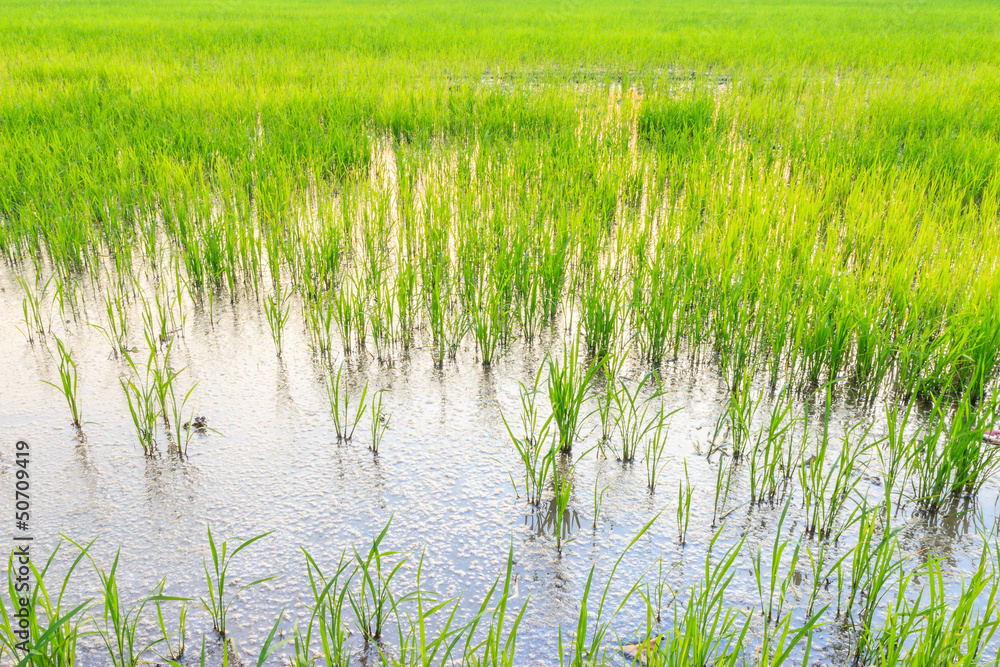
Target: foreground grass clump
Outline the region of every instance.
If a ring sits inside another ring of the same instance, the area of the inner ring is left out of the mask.
[[[713,537],[700,575],[664,605],[663,592],[669,585],[661,563],[656,575],[633,583],[617,596],[610,589],[623,558],[654,524],[656,517],[639,531],[615,562],[601,590],[592,567],[583,587],[575,628],[558,628],[560,664],[607,664],[625,655],[651,665],[712,664],[780,664],[789,659],[810,660],[813,632],[829,610],[829,604],[813,614],[812,601],[803,622],[788,612],[788,592],[802,554],[801,543],[776,535],[768,562],[743,539],[726,548]],[[304,612],[297,622],[280,613],[253,664],[261,665],[280,650],[295,664],[345,665],[357,660],[373,660],[379,664],[447,664],[456,659],[471,664],[515,664],[518,633],[530,600],[515,608],[514,547],[507,553],[506,568],[462,622],[456,619],[460,600],[439,595],[421,586],[424,557],[418,558],[413,591],[400,585],[398,573],[413,556],[385,549],[390,520],[365,550],[342,551],[332,569],[321,567],[316,557],[303,549],[310,586]],[[223,663],[241,664],[236,647],[225,631],[227,614],[242,592],[274,577],[253,581],[225,599],[225,580],[237,554],[268,535],[217,543],[210,534],[205,573],[209,599],[163,595],[165,579],[131,603],[119,592],[119,549],[108,571],[101,564],[93,543],[71,543],[78,551],[60,583],[48,573],[58,554],[58,547],[42,569],[33,569],[37,582],[29,601],[27,652],[17,634],[13,566],[8,572],[10,588],[0,607],[0,655],[23,665],[77,665],[77,644],[92,624],[115,665],[133,665],[156,658],[172,665],[184,665],[188,603],[196,598],[213,623],[213,637],[202,635],[199,664],[205,664],[206,643],[227,655]],[[853,553],[849,578],[835,597],[843,632],[851,641],[851,664],[905,664],[918,659],[980,664],[998,627],[996,558],[986,549],[972,575],[957,592],[947,593],[941,560],[932,557],[915,566],[900,552],[895,530],[882,533],[874,513],[864,520],[860,543],[833,566],[835,570]],[[725,595],[744,552],[748,552],[761,597],[750,609],[727,605]],[[68,610],[62,597],[76,585],[75,570],[86,558],[101,582],[97,595]],[[645,609],[646,628],[621,628],[620,615],[633,598]],[[164,604],[180,607],[177,628],[169,631],[164,620]],[[155,633],[139,629],[155,607]],[[876,622],[873,612],[885,600],[891,613]],[[623,638],[645,630],[647,640],[626,642]],[[815,573],[823,574],[822,552],[818,571],[814,554],[808,551]],[[59,595],[53,599],[47,591],[59,583]],[[396,633],[395,641],[383,640],[390,633]]]

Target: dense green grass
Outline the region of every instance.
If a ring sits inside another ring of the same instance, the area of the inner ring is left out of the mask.
[[[656,361],[681,345],[712,342],[716,352],[768,358],[774,376],[780,364],[797,363],[806,379],[849,374],[870,392],[893,374],[901,391],[979,393],[996,371],[1000,324],[995,316],[1000,99],[993,34],[1000,18],[989,6],[955,3],[718,6],[561,4],[531,5],[287,4],[222,2],[7,6],[0,128],[6,158],[0,174],[0,249],[16,262],[47,250],[60,272],[90,269],[96,253],[156,255],[156,230],[164,227],[195,285],[225,276],[230,289],[288,267],[296,284],[320,279],[319,292],[340,283],[338,255],[354,250],[351,230],[323,245],[327,266],[300,266],[312,241],[299,233],[274,243],[310,197],[329,211],[380,199],[383,228],[419,221],[425,184],[419,180],[443,148],[466,166],[453,182],[439,170],[434,176],[441,193],[460,188],[469,196],[451,205],[464,224],[436,223],[441,235],[488,234],[479,215],[491,200],[505,203],[510,215],[492,228],[503,237],[510,226],[550,225],[563,229],[570,264],[549,284],[549,304],[568,286],[582,300],[588,345],[606,355],[622,323],[615,295],[608,306],[607,284],[627,275],[635,287],[626,298],[645,354]],[[522,289],[510,295],[507,281],[539,266],[497,267],[489,285],[454,288],[487,364],[503,351],[516,318],[529,338],[534,322],[506,314],[522,307]],[[385,136],[410,175],[399,183],[402,205],[386,204],[392,189],[358,186]],[[405,252],[427,255],[426,231],[413,226]],[[525,226],[524,253],[539,255],[539,239]],[[592,262],[603,251],[616,254],[611,269]],[[443,275],[476,267],[461,256]],[[748,340],[767,354],[727,349]],[[462,250],[461,255],[486,256],[488,243]]]
[[[996,64],[997,9],[988,3],[955,1],[730,3],[718,1],[698,3],[652,1],[612,3],[578,0],[543,2],[342,2],[249,0],[206,0],[191,2],[8,2],[4,11],[9,34],[18,38],[17,46],[66,47],[105,54],[104,47],[123,48],[157,62],[172,58],[184,62],[236,52],[245,54],[234,66],[254,61],[249,55],[270,54],[281,62],[314,53],[433,60],[435,71],[471,65],[497,66],[527,63],[648,66],[746,65],[765,68],[816,67],[836,70],[900,64],[903,68]]]

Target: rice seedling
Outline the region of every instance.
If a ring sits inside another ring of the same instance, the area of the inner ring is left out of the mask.
[[[508,551],[503,586],[491,612],[488,606],[492,603],[500,580],[498,576],[484,597],[466,632],[466,640],[462,658],[463,662],[478,667],[513,667],[519,629],[528,604],[527,599],[521,606],[512,619],[508,619],[508,606],[514,593],[512,590],[514,557],[513,542]],[[489,618],[486,636],[476,644],[475,639],[480,624],[485,617]]]
[[[556,539],[557,552],[561,554],[564,546],[575,538],[564,536],[564,532],[568,535],[569,531],[564,529],[564,523],[568,510],[574,486],[573,480],[577,464],[582,460],[582,456],[575,461],[571,459],[571,455],[566,455],[570,460],[564,461],[556,459],[554,452],[551,448],[550,455],[553,459],[549,467],[552,474],[552,487],[554,494],[553,508],[554,516],[554,531]]]
[[[345,603],[355,571],[348,571],[351,561],[345,560],[346,552],[342,553],[335,572],[328,577],[324,575],[315,560],[306,550],[302,549],[307,562],[307,569],[313,601],[311,608],[312,612],[305,637],[297,639],[297,643],[301,641],[304,653],[309,654],[314,623],[318,625],[321,649],[320,656],[328,667],[342,667],[348,665],[351,657],[347,643],[348,631],[347,624],[343,617]]]
[[[393,301],[389,292],[389,287],[384,284],[378,284],[372,290],[373,302],[369,312],[369,316],[376,359],[383,364],[391,364],[389,350],[393,340],[395,316],[393,310]]]
[[[551,415],[544,421],[540,423],[540,415],[537,400],[542,393],[541,380],[545,368],[544,364],[537,369],[530,389],[525,383],[519,382],[520,419],[522,434],[521,440],[528,443],[536,443],[544,439],[552,419]],[[514,440],[513,434],[501,409],[501,417],[507,427],[508,432]]]
[[[592,529],[596,532],[605,493],[612,487],[608,484],[602,488],[600,486],[600,481],[599,477],[595,479],[594,494],[594,508]]]
[[[359,289],[349,295],[353,300],[352,310],[354,315],[354,323],[355,349],[359,351],[363,351],[367,349],[368,335],[368,329],[370,322],[368,315],[368,308],[367,304],[371,295],[361,289]]]
[[[183,296],[185,291],[188,291],[187,281],[183,278],[179,257],[173,256],[173,279],[172,283],[173,291],[173,297],[170,306],[170,313],[173,326],[175,330],[183,331],[186,324],[187,318]],[[163,283],[165,291],[167,283]]]
[[[724,516],[726,507],[730,494],[735,459],[731,457],[725,462],[725,454],[720,451],[717,466],[716,480],[713,507],[713,516],[712,527],[716,527],[720,517]]]
[[[524,338],[529,345],[533,344],[541,328],[542,322],[542,300],[539,283],[531,277],[530,269],[526,268],[515,275],[514,279],[517,283],[518,297],[516,301],[516,308],[513,314]]]
[[[624,355],[606,357],[603,366],[603,391],[597,391],[597,407],[596,411],[599,417],[601,425],[601,438],[599,442],[599,447],[603,456],[605,444],[611,441],[616,425],[615,413],[614,408],[617,403],[617,390],[618,380],[621,375],[626,359]]]
[[[65,600],[69,582],[93,541],[86,545],[67,568],[57,595],[50,595],[45,579],[62,545],[61,541],[55,545],[40,571],[30,559],[25,563],[19,558],[15,568],[15,549],[9,555],[7,573],[7,594],[10,604],[0,598],[0,656],[7,655],[13,663],[25,667],[52,667],[75,664],[77,643],[86,633],[81,630],[85,613],[94,599],[87,598],[71,609]],[[30,575],[34,583],[26,600],[22,583],[17,578]]]
[[[176,274],[176,291],[172,297],[168,292],[166,280],[159,280],[155,283],[152,305],[148,299],[144,299],[143,308],[143,318],[146,339],[150,347],[155,347],[153,341],[162,346],[167,345],[177,333],[182,333],[186,317],[183,311],[182,289],[179,274]],[[140,291],[141,287],[137,282],[135,286]]]
[[[684,466],[684,479],[678,481],[678,502],[676,510],[676,521],[678,532],[678,540],[683,547],[686,543],[687,532],[690,520],[691,502],[693,490],[688,473],[687,461],[685,459]]]
[[[46,381],[42,381],[56,389],[62,394],[68,405],[72,419],[72,424],[79,430],[83,425],[78,393],[78,376],[76,364],[72,357],[72,350],[67,351],[62,341],[56,337],[56,342],[58,354],[60,383],[59,385]]]
[[[198,384],[196,381],[180,400],[174,390],[173,384],[170,388],[170,401],[174,443],[180,455],[186,457],[188,453],[188,446],[197,426],[191,429],[191,424],[197,421],[192,410],[188,412],[188,419],[184,420],[184,411],[187,404]]]
[[[860,477],[854,473],[860,466],[860,457],[872,447],[871,443],[865,445],[864,441],[871,429],[870,425],[858,438],[852,438],[852,433],[864,424],[857,424],[846,428],[841,444],[841,449],[832,470],[827,467],[827,454],[829,443],[829,423],[832,398],[828,387],[825,418],[822,433],[816,443],[814,454],[799,467],[799,478],[807,519],[806,533],[824,540],[833,536],[836,520],[857,484]],[[858,441],[852,445],[852,440]]]
[[[624,328],[624,322],[621,313],[621,294],[618,287],[619,279],[615,266],[604,270],[596,269],[586,278],[581,290],[581,322],[588,354],[598,359],[602,359],[613,353]]]
[[[987,657],[988,646],[999,625],[996,603],[998,585],[995,569],[987,567],[989,560],[985,551],[969,581],[963,581],[957,599],[949,600],[941,561],[935,558],[908,574],[900,583],[896,599],[889,604],[884,625],[877,630],[862,659],[867,663],[891,666],[909,664],[983,664]],[[912,601],[906,596],[905,587],[918,576],[926,579],[930,585]],[[926,603],[923,592],[928,592]]]
[[[621,651],[624,656],[631,660],[632,664],[644,664],[656,660],[656,655],[660,652],[662,643],[664,639],[664,633],[656,635],[647,635],[646,639],[634,644],[626,644],[622,646]],[[648,620],[646,625],[652,625]]]
[[[108,322],[107,328],[92,324],[105,337],[112,349],[112,353],[116,358],[128,349],[128,321],[125,304],[125,298],[121,294],[114,296],[107,293],[104,297],[105,310]]]
[[[759,395],[756,401],[752,399],[750,393],[750,374],[744,376],[740,386],[731,392],[726,402],[724,410],[720,416],[715,429],[715,434],[720,434],[724,429],[729,437],[733,457],[739,459],[745,454],[752,438],[752,425],[754,417],[763,399],[763,394]]]
[[[865,303],[859,299],[854,308],[854,324],[853,329],[855,340],[854,345],[855,367],[853,374],[855,380],[864,392],[874,395],[889,374],[893,364],[891,347],[887,345],[884,320],[885,316],[879,313],[877,305]]]
[[[704,573],[700,580],[688,587],[685,606],[674,596],[672,621],[657,651],[646,651],[648,664],[675,667],[682,665],[732,665],[741,664],[744,653],[743,645],[749,629],[749,618],[740,624],[740,612],[724,604],[724,592],[736,574],[736,560],[743,545],[742,540],[728,549],[715,564],[712,559],[712,552],[720,535],[718,532],[711,541],[705,558]]]
[[[341,284],[333,296],[333,309],[332,316],[340,331],[344,354],[351,354],[353,339],[357,339],[356,326],[363,325],[364,313],[358,311],[358,297],[354,294],[357,290],[352,280]]]
[[[549,438],[549,431],[552,421],[551,415],[539,425],[539,415],[536,401],[541,391],[540,382],[544,366],[540,366],[530,390],[524,383],[520,383],[519,392],[521,407],[522,436],[516,436],[501,409],[501,417],[510,438],[524,467],[524,486],[525,496],[530,505],[539,505],[549,477],[549,472],[554,464],[556,447],[554,438]]]
[[[989,477],[1000,467],[1000,453],[986,442],[984,434],[993,429],[998,418],[998,395],[994,392],[990,399],[978,405],[973,405],[971,398],[968,394],[959,401],[952,419],[948,442],[948,460],[955,470],[951,486],[952,495],[964,493],[975,496]]]
[[[650,402],[658,397],[658,392],[651,396],[642,396],[647,384],[656,381],[655,375],[648,374],[630,391],[626,383],[621,380],[619,389],[614,393],[615,411],[615,423],[619,436],[617,458],[623,463],[633,462],[640,445],[650,431],[656,427],[657,421],[647,419]]]
[[[391,517],[379,534],[374,538],[370,547],[364,556],[353,546],[355,571],[358,581],[358,589],[349,588],[348,599],[354,612],[358,630],[366,644],[380,641],[384,627],[397,603],[391,592],[392,581],[406,561],[405,557],[398,560],[395,565],[391,565],[384,560],[397,556],[398,552],[380,550],[380,546],[385,537],[392,522]]]
[[[342,377],[343,365],[340,365],[335,374],[330,367],[325,375],[325,384],[331,412],[333,417],[338,440],[343,441],[351,440],[363,414],[368,406],[366,402],[368,391],[368,382],[366,381],[355,408],[351,410],[352,393],[347,384],[347,379]]]
[[[482,365],[488,367],[495,363],[504,353],[510,340],[510,322],[511,314],[501,292],[492,286],[480,283],[475,292],[474,300],[465,310],[470,313],[470,329],[475,339]],[[448,340],[455,343],[454,331]]]
[[[150,354],[146,370],[146,376],[150,381],[150,386],[158,407],[158,413],[166,427],[173,425],[175,441],[179,448],[182,441],[181,434],[184,407],[197,385],[192,386],[182,399],[178,400],[175,382],[177,378],[185,369],[174,370],[170,365],[170,357],[173,347],[174,339],[167,344],[161,356]],[[188,437],[182,438],[186,445]]]
[[[889,406],[886,411],[887,436],[875,444],[880,464],[881,480],[885,496],[886,510],[887,514],[891,514],[891,508],[901,505],[903,490],[903,478],[909,467],[909,453],[916,447],[906,436],[906,431],[915,402],[911,399],[903,411],[898,404]],[[895,506],[892,501],[893,489],[898,491]]]
[[[370,415],[370,423],[371,441],[369,447],[370,451],[377,454],[382,440],[386,431],[389,427],[391,415],[386,412],[383,407],[383,394],[385,390],[379,390],[374,393],[373,398],[369,401]]]
[[[778,624],[782,618],[789,589],[791,576],[796,571],[802,544],[796,541],[789,560],[788,567],[789,574],[784,577],[780,576],[783,555],[789,544],[782,536],[782,531],[790,505],[790,500],[785,504],[776,526],[771,552],[765,566],[761,547],[758,543],[756,553],[752,557],[757,590],[761,606],[761,613],[766,618],[765,637],[769,635],[772,623]]]
[[[571,233],[567,225],[559,225],[559,229],[551,229],[551,236],[544,236],[539,245],[536,269],[541,285],[542,316],[544,320],[551,320],[556,314],[565,284],[570,256],[569,248],[571,241]]]
[[[141,378],[136,364],[130,354],[126,354],[125,359],[132,372],[132,376],[120,377],[119,382],[128,403],[130,417],[138,440],[146,456],[153,456],[156,450],[156,443],[155,439],[157,418],[161,413],[157,410],[155,402],[156,392],[156,387],[149,377],[149,368],[156,368],[156,359],[155,350],[151,350],[143,378]]]
[[[659,517],[658,513],[640,529],[618,557],[610,571],[603,591],[593,612],[590,607],[591,589],[594,582],[594,566],[590,570],[581,597],[580,607],[573,635],[564,647],[562,626],[558,630],[558,647],[560,659],[560,667],[583,667],[589,664],[606,664],[608,656],[604,642],[612,623],[638,588],[640,582],[634,583],[618,605],[612,609],[608,602],[608,595],[616,572],[625,556],[635,544],[653,525]]]
[[[467,312],[451,305],[445,312],[443,335],[440,344],[440,350],[446,351],[448,358],[453,360],[457,358],[458,351],[466,335],[473,325]],[[443,359],[443,355],[439,351],[438,360]]]
[[[733,306],[734,310],[718,321],[716,326],[720,328],[716,335],[714,344],[718,351],[720,369],[735,403],[743,411],[755,409],[757,404],[752,403],[749,394],[751,383],[756,373],[751,347],[754,336],[746,330],[748,326],[747,321],[752,318],[752,312],[740,312],[737,306]]]
[[[548,362],[548,394],[551,407],[553,420],[557,427],[560,452],[565,454],[571,452],[578,433],[580,418],[588,387],[591,381],[601,364],[597,362],[590,364],[586,370],[580,369],[579,358],[579,338],[574,343],[563,350],[561,363],[550,358]]]
[[[794,466],[791,460],[792,454],[791,432],[795,422],[791,417],[792,403],[788,394],[783,390],[775,401],[766,432],[762,428],[755,437],[749,458],[749,474],[751,498],[752,502],[762,503],[766,500],[774,502],[778,499],[779,485],[789,477]]]
[[[25,335],[29,343],[33,343],[35,335],[43,339],[49,329],[42,316],[42,302],[44,301],[51,278],[42,284],[40,276],[36,271],[34,289],[29,285],[26,279],[15,273],[15,278],[24,293],[22,304],[23,321],[26,327]]]
[[[425,667],[450,664],[452,654],[469,626],[453,627],[458,609],[458,599],[443,599],[436,594],[421,588],[423,557],[422,555],[416,569],[416,589],[410,594],[392,602],[398,622],[398,654],[388,650],[381,644],[377,645],[383,664],[399,667],[414,665]],[[405,623],[400,616],[400,609],[406,601],[416,606],[414,613],[405,612]],[[443,617],[443,621],[434,623],[439,616]]]
[[[919,435],[910,441],[910,448],[906,454],[913,497],[918,506],[928,513],[936,512],[943,504],[953,485],[955,466],[949,459],[949,434],[943,396],[935,400],[928,418],[921,426]]]
[[[651,493],[655,491],[656,483],[662,469],[661,463],[666,445],[668,428],[667,420],[682,408],[678,408],[667,413],[661,405],[650,429],[651,435],[644,440],[644,457],[647,475],[647,487]]]
[[[293,667],[312,667],[316,664],[317,658],[310,653],[309,646],[309,635],[311,629],[310,627],[304,638],[297,622],[296,622],[292,629],[290,642],[286,643],[293,643],[293,652],[291,657],[286,658]]]
[[[651,588],[648,583],[645,592],[641,593],[647,608],[647,636],[651,636],[654,620],[656,624],[662,623],[664,596],[667,591],[671,592],[671,602],[677,597],[667,582],[667,576],[677,566],[671,567],[665,575],[664,570],[663,556],[656,561],[657,572],[656,581]]]
[[[165,579],[156,590],[156,595],[153,600],[156,610],[155,622],[162,638],[162,643],[165,648],[164,652],[156,651],[160,658],[168,661],[178,661],[184,658],[187,648],[187,599],[180,601],[182,602],[178,616],[176,633],[168,630],[163,610]],[[171,638],[175,638],[176,643],[171,642]]]
[[[765,635],[757,651],[761,658],[758,664],[774,667],[787,663],[792,653],[805,638],[805,645],[802,656],[803,664],[809,664],[815,628],[819,623],[822,612],[810,616],[802,626],[793,629],[791,615],[784,616],[774,629]]]
[[[806,543],[806,553],[810,561],[811,579],[811,586],[806,607],[806,616],[812,616],[820,591],[821,586],[829,586],[833,573],[842,571],[842,566],[845,560],[853,553],[853,549],[849,550],[839,558],[829,564],[829,552],[832,547],[830,541],[819,541],[818,552],[814,554],[812,545]],[[840,589],[838,585],[838,593]]]
[[[397,315],[397,337],[404,350],[411,348],[413,337],[413,330],[417,325],[417,310],[418,270],[414,263],[406,261],[400,256],[399,263],[395,272],[394,292],[395,308]]]
[[[226,638],[227,624],[227,617],[231,607],[242,592],[257,585],[273,580],[274,576],[257,579],[241,586],[233,593],[227,592],[229,570],[235,557],[242,551],[258,541],[270,535],[273,531],[261,534],[245,540],[238,540],[238,545],[231,545],[229,538],[217,544],[208,525],[207,530],[211,559],[211,570],[207,558],[203,557],[203,567],[207,589],[207,597],[199,597],[199,606],[211,616],[214,629],[222,638]]]
[[[199,667],[207,667],[206,640],[205,635],[202,635],[200,658],[198,663]],[[166,663],[171,667],[186,667],[184,664],[177,660],[169,658],[164,658]],[[224,650],[222,663],[223,667],[228,667],[230,654],[228,650]]]
[[[875,613],[889,589],[890,583],[903,577],[903,566],[907,559],[901,552],[897,536],[901,528],[891,529],[881,523],[875,512],[869,511],[861,515],[858,541],[853,550],[849,594],[846,604],[846,618],[851,624],[855,634],[855,661],[860,661],[869,649],[873,639]],[[855,600],[859,602],[855,610]]]
[[[612,407],[615,402],[616,389],[614,381],[605,380],[605,391],[597,396],[597,411],[601,425],[601,435],[600,442],[602,454],[604,444],[610,442],[615,426],[615,419],[612,411]]]
[[[264,310],[275,347],[277,356],[281,357],[283,348],[284,332],[290,313],[290,307],[288,301],[291,296],[287,293],[282,294],[280,287],[276,285],[275,295],[267,297],[264,302]]]
[[[808,466],[803,464],[800,475],[800,479],[808,515],[807,533],[825,540],[834,534],[834,525],[840,513],[857,484],[859,478],[855,473],[860,455],[869,448],[855,447],[850,444],[849,436],[845,435],[842,442],[841,452],[837,459],[833,470],[828,470],[825,465],[826,444],[818,446],[816,457]]]
[[[451,329],[455,324],[448,326],[451,295],[451,287],[444,270],[440,264],[431,265],[425,260],[422,271],[423,275],[422,286],[432,337],[436,347],[435,354],[435,362],[438,366],[442,363],[449,345]],[[452,318],[463,323],[468,322],[463,313],[461,317]]]
[[[333,323],[333,309],[328,297],[308,299],[303,300],[304,315],[312,347],[320,357],[328,360],[333,350],[333,340],[331,336],[331,327]]]
[[[661,363],[672,346],[675,351],[678,345],[671,346],[671,335],[674,331],[677,312],[677,292],[679,287],[677,279],[666,265],[668,261],[665,248],[658,244],[656,257],[644,265],[647,285],[641,301],[636,309],[638,342],[643,358],[654,363]]]
[[[91,544],[84,546],[72,542],[91,563],[98,578],[100,591],[103,602],[101,620],[94,619],[97,633],[104,644],[113,667],[134,667],[144,661],[143,656],[155,646],[167,640],[165,636],[145,642],[136,638],[144,609],[151,602],[177,601],[186,602],[187,598],[161,595],[166,580],[161,580],[153,591],[159,589],[161,593],[143,597],[127,609],[120,597],[117,577],[120,554],[120,548],[116,553],[110,571],[104,570],[89,553]]]
[[[170,338],[167,325],[165,321],[160,321],[158,328],[157,323],[152,310],[149,306],[148,302],[143,302],[143,309],[142,317],[143,325],[143,334],[147,347],[154,352],[160,348],[158,347]]]

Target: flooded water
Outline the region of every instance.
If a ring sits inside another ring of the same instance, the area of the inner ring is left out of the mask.
[[[323,382],[324,369],[309,346],[299,307],[293,305],[283,356],[279,359],[257,302],[216,300],[211,313],[188,302],[184,329],[175,336],[171,359],[183,390],[198,382],[190,403],[212,430],[192,437],[187,458],[177,456],[160,436],[158,455],[148,459],[137,444],[119,379],[127,369],[88,321],[101,321],[99,300],[85,292],[77,319],[52,306],[53,328],[77,361],[84,436],[78,436],[61,395],[42,381],[58,382],[57,365],[43,343],[29,344],[20,330],[22,293],[8,269],[0,273],[0,471],[5,497],[12,497],[14,442],[24,439],[32,444],[32,529],[37,553],[48,554],[63,535],[79,542],[99,538],[91,552],[107,568],[120,546],[119,583],[126,601],[137,599],[165,577],[165,594],[196,597],[206,594],[202,562],[207,549],[206,525],[219,537],[248,537],[272,530],[272,534],[238,556],[230,572],[240,584],[273,575],[278,578],[241,594],[229,618],[230,632],[244,658],[255,654],[282,609],[284,631],[308,616],[309,588],[302,548],[329,569],[353,543],[361,550],[392,519],[384,547],[410,556],[398,579],[397,591],[415,588],[417,562],[423,557],[422,587],[463,600],[459,617],[468,619],[505,566],[509,546],[514,545],[515,606],[529,601],[518,639],[518,664],[557,665],[558,626],[572,633],[590,568],[602,588],[617,558],[646,523],[660,517],[626,555],[612,582],[609,599],[615,607],[639,578],[655,583],[662,562],[665,582],[683,599],[683,588],[702,578],[712,528],[718,455],[705,456],[727,392],[716,367],[679,360],[659,368],[667,409],[682,408],[671,418],[662,478],[654,494],[648,491],[642,460],[625,466],[595,449],[601,431],[596,414],[587,417],[575,455],[590,450],[574,470],[574,492],[563,525],[569,541],[560,556],[556,549],[554,505],[531,508],[519,494],[522,469],[500,415],[517,420],[519,382],[530,383],[553,342],[551,331],[531,347],[519,342],[491,369],[478,364],[470,336],[455,359],[435,368],[431,349],[396,350],[391,364],[380,364],[362,352],[345,360],[349,383],[381,389],[390,421],[378,455],[369,451],[366,419],[352,442],[338,443]],[[991,479],[975,504],[929,523],[904,506],[897,516],[904,553],[943,556],[953,585],[979,560],[984,538],[996,521],[997,485]],[[747,536],[725,604],[740,611],[761,604],[751,560],[759,544],[768,558],[783,506],[749,505],[745,466],[737,467],[716,554]],[[847,639],[832,610],[838,605],[835,581],[816,603],[833,605],[813,638],[813,662],[838,665],[849,661]],[[830,433],[863,420],[873,420],[872,440],[885,428],[880,407],[869,409],[837,394]],[[645,607],[637,595],[612,622],[611,645],[645,633]],[[800,620],[812,585],[808,557],[799,558],[788,605]],[[687,545],[680,545],[675,512],[685,463],[693,492]],[[803,536],[802,496],[795,489],[782,530],[784,537],[816,546]],[[89,570],[76,576],[68,594],[78,600],[96,594],[96,582]],[[878,499],[882,492],[876,472],[859,470],[858,492]],[[81,649],[81,665],[107,664],[96,639],[90,636]],[[206,613],[190,611],[189,646],[212,626]],[[630,359],[623,373],[632,387],[650,370]],[[75,550],[66,544],[52,569],[60,578]],[[849,550],[856,528],[832,548],[834,560]],[[811,415],[816,428],[823,410],[822,398],[812,397]],[[142,324],[135,312],[131,342],[140,347]],[[595,488],[606,490],[595,522]]]

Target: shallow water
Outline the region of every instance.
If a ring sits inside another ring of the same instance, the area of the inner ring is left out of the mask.
[[[197,597],[205,592],[201,561],[207,549],[206,523],[218,537],[274,533],[239,556],[231,570],[240,584],[275,574],[277,579],[243,593],[230,614],[230,631],[245,658],[255,652],[281,610],[285,610],[284,630],[307,615],[308,588],[303,547],[323,566],[332,568],[352,543],[360,549],[392,518],[385,547],[410,555],[396,590],[414,588],[417,562],[423,557],[422,586],[448,597],[463,597],[461,617],[467,619],[506,564],[507,549],[514,545],[515,606],[531,598],[518,638],[519,664],[558,664],[557,626],[571,632],[591,565],[601,588],[617,558],[640,529],[662,511],[653,526],[624,557],[608,594],[614,605],[662,557],[667,584],[679,592],[702,576],[707,547],[715,534],[712,523],[717,457],[704,456],[727,394],[714,366],[678,361],[659,368],[666,407],[683,409],[672,417],[663,476],[655,493],[648,493],[642,460],[626,467],[591,450],[577,466],[567,528],[574,539],[558,555],[548,505],[537,511],[516,494],[509,477],[520,483],[521,466],[499,414],[517,421],[519,382],[530,383],[552,341],[551,331],[532,347],[518,343],[497,365],[483,369],[469,341],[456,358],[435,369],[430,349],[397,350],[391,367],[358,353],[346,360],[351,382],[382,389],[391,424],[377,456],[367,450],[366,420],[352,443],[337,443],[319,363],[309,346],[299,308],[293,305],[283,357],[278,359],[266,323],[255,301],[216,300],[212,315],[187,301],[185,327],[175,338],[171,358],[184,390],[198,381],[191,403],[213,430],[193,437],[186,460],[169,451],[162,437],[159,456],[146,459],[136,442],[118,379],[126,370],[99,333],[85,322],[101,322],[99,300],[86,295],[78,318],[65,320],[53,305],[54,331],[71,348],[78,365],[85,437],[78,438],[62,396],[42,381],[57,381],[57,365],[41,343],[29,344],[19,329],[22,293],[6,268],[0,277],[0,471],[5,497],[12,498],[14,441],[24,439],[32,445],[32,528],[36,550],[47,554],[63,535],[81,542],[100,537],[92,551],[107,568],[120,544],[119,584],[126,600],[136,599],[165,576],[167,594]],[[996,523],[997,484],[991,479],[973,511],[926,522],[902,508],[904,552],[933,552],[945,558],[953,585],[978,559],[983,542],[977,533]],[[729,515],[715,553],[748,536],[736,577],[727,591],[725,603],[739,610],[760,603],[750,561],[757,544],[768,554],[782,507],[740,505],[748,495],[745,468],[735,474]],[[813,661],[845,663],[846,638],[831,614],[813,636]],[[836,398],[830,431],[873,417],[875,438],[884,424],[880,412]],[[687,545],[679,545],[674,514],[685,461],[694,491]],[[636,596],[611,625],[622,640],[644,633],[644,607]],[[808,559],[802,559],[790,595],[797,619],[810,589]],[[789,540],[802,534],[801,494],[794,490],[783,532]],[[577,455],[598,445],[599,425],[592,415],[575,447]],[[96,593],[94,577],[88,572],[78,576],[70,594],[79,599]],[[205,613],[190,612],[189,647],[211,624]],[[102,665],[104,658],[91,637],[82,650],[82,665]],[[873,473],[858,471],[860,493],[882,494]],[[630,360],[625,372],[633,385],[649,370]],[[594,525],[594,486],[608,487]],[[61,576],[74,549],[68,544],[54,568]],[[814,399],[810,414],[815,426],[823,411],[822,399]],[[833,552],[836,558],[850,547],[851,530]],[[816,604],[837,603],[833,585]],[[141,341],[141,321],[132,322],[134,343]]]

